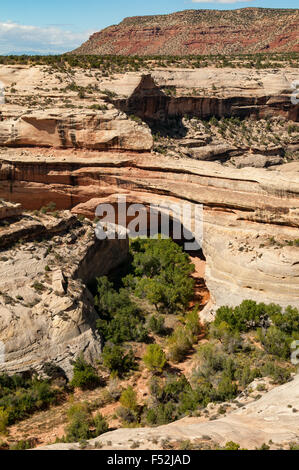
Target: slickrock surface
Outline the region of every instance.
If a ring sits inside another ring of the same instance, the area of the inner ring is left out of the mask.
[[[173,55],[210,54],[253,53],[259,52],[298,51],[298,9],[243,8],[234,10],[188,10],[166,15],[145,16],[125,18],[120,24],[111,26],[92,35],[90,39],[72,53],[77,54],[150,55]]]
[[[134,114],[142,118],[163,120],[168,117],[183,116],[189,115],[207,119],[213,116],[222,117],[238,116],[243,117],[252,115],[260,118],[268,116],[283,116],[288,119],[298,120],[299,112],[299,106],[294,106],[291,102],[291,96],[294,91],[292,85],[298,78],[298,69],[268,70],[228,69],[211,68],[199,69],[156,69],[144,75],[140,74],[128,73],[124,75],[117,75],[112,79],[105,79],[100,86],[114,93],[113,101],[117,107],[130,114]]]
[[[68,212],[62,212],[59,216],[26,214],[19,220],[0,228],[0,339],[4,344],[4,363],[0,365],[0,372],[16,373],[32,369],[42,372],[45,363],[52,362],[59,366],[70,376],[72,369],[70,361],[83,351],[86,358],[92,362],[98,357],[101,351],[101,342],[95,327],[97,315],[94,309],[92,296],[84,285],[97,275],[103,275],[124,260],[127,254],[127,244],[126,240],[116,242],[101,242],[95,238],[92,224],[87,221],[83,224],[73,215]]]
[[[15,122],[15,119],[7,119],[1,126],[1,132],[0,145],[5,146],[14,146],[19,147],[34,146],[59,147],[66,148],[70,147],[103,150],[150,150],[152,146],[152,137],[148,129],[144,128],[129,120],[124,116],[119,116],[119,111],[109,112],[104,116],[98,113],[85,111],[81,111],[81,113],[67,112],[65,110],[55,109],[49,113],[43,111],[22,115]]]
[[[1,200],[0,201],[0,220],[9,218],[19,216],[22,212],[21,204],[17,204],[11,203]]]
[[[258,400],[230,413],[226,417],[208,422],[201,422],[200,418],[187,418],[167,425],[154,428],[122,429],[109,432],[89,442],[91,448],[96,448],[95,444],[104,450],[128,450],[134,442],[139,444],[138,450],[149,449],[161,449],[163,442],[172,443],[179,443],[187,440],[194,443],[212,442],[221,446],[231,441],[238,443],[242,448],[254,449],[272,441],[272,448],[287,448],[290,443],[297,442],[299,430],[298,410],[299,406],[299,375],[297,374],[294,380],[270,391]],[[79,444],[55,444],[38,450],[79,450]]]

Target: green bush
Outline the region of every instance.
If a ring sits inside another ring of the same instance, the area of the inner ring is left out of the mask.
[[[209,328],[209,334],[210,338],[219,339],[221,342],[226,353],[234,353],[242,349],[243,343],[242,339],[239,332],[235,330],[232,331],[227,323],[223,321],[217,327],[213,322]]]
[[[71,382],[71,386],[79,388],[83,390],[92,390],[100,385],[100,379],[95,370],[93,366],[89,364],[84,360],[83,355],[80,355],[73,364],[73,378]]]
[[[152,344],[147,347],[147,349],[146,353],[143,358],[143,360],[147,368],[151,371],[158,372],[162,372],[167,362],[165,354],[162,348],[157,344]]]
[[[107,343],[104,348],[102,353],[102,357],[103,365],[109,369],[111,373],[115,373],[120,376],[127,372],[135,368],[136,363],[135,362],[135,358],[132,349],[130,349],[126,352],[124,348],[118,345],[115,345],[111,343]]]
[[[65,430],[66,434],[63,440],[67,442],[82,442],[100,435],[107,432],[109,428],[108,424],[106,420],[101,413],[96,414],[93,419],[92,414],[88,404],[83,402],[79,402],[72,405],[69,409],[67,414],[68,416],[68,424]]]
[[[140,297],[144,297],[155,306],[157,310],[172,313],[178,313],[183,311],[188,305],[194,294],[194,280],[189,276],[194,270],[194,265],[191,264],[189,256],[176,244],[170,239],[160,239],[138,239],[132,242],[130,248],[133,259],[132,265],[134,272],[129,279],[130,286],[134,288],[134,293]]]
[[[1,408],[0,409],[0,434],[2,434],[6,432],[9,421],[9,411],[4,409],[3,407]]]
[[[248,364],[247,364],[242,367],[240,367],[236,370],[235,375],[236,380],[238,380],[240,386],[243,388],[247,387],[256,378],[260,378],[262,375],[260,370],[256,368],[251,369],[250,365]]]
[[[236,451],[240,450],[240,445],[232,441],[225,443],[225,450],[232,451]]]
[[[241,331],[248,331],[258,327],[262,318],[267,315],[267,308],[265,304],[258,304],[254,301],[250,300],[244,300],[240,306],[234,308],[226,307],[221,307],[217,310],[215,320],[215,325],[218,326],[223,322],[227,323],[231,329]]]
[[[119,407],[116,412],[118,417],[122,420],[124,424],[132,424],[137,422],[138,420],[138,414],[129,409],[124,407]]]
[[[271,326],[271,327],[264,331],[262,329],[258,330],[258,337],[265,349],[268,354],[272,354],[281,358],[286,359],[290,359],[290,338],[282,331],[275,326]]]
[[[129,386],[126,390],[123,391],[120,398],[120,402],[123,407],[128,409],[133,412],[135,412],[138,410],[137,395],[135,391],[132,387],[133,386]]]
[[[196,306],[192,311],[187,314],[185,320],[185,326],[186,330],[190,332],[192,336],[197,336],[199,335],[201,331],[201,327],[199,322],[199,318],[198,309]]]
[[[32,448],[32,444],[30,441],[26,440],[22,440],[10,445],[9,450],[16,451],[27,450]]]
[[[51,386],[48,381],[43,380],[39,380],[35,378],[25,378],[20,375],[9,376],[6,374],[0,374],[0,406],[2,418],[1,420],[3,429],[7,426],[27,417],[31,414],[38,410],[42,410],[47,408],[51,405],[57,403],[59,396],[59,390],[51,388]]]
[[[182,361],[190,350],[194,342],[194,338],[190,330],[186,330],[186,328],[179,326],[175,330],[169,338],[168,343],[168,356],[170,360],[174,362],[178,362]]]
[[[148,325],[149,329],[154,333],[158,334],[159,335],[163,335],[165,332],[164,319],[162,315],[152,315],[149,320]]]
[[[78,441],[90,439],[92,436],[90,429],[92,422],[90,414],[88,407],[85,403],[79,403],[70,407],[68,411],[68,415],[69,423],[66,429],[66,438],[65,438],[67,442],[78,442]]]
[[[295,333],[299,333],[299,313],[298,309],[288,306],[283,314],[281,311],[277,310],[271,313],[270,312],[270,317],[274,325],[286,334],[291,335]]]
[[[203,345],[199,348],[197,356],[198,358],[198,368],[197,373],[203,377],[209,379],[218,372],[224,370],[226,361],[226,357],[223,353],[220,346],[210,343],[208,343]]]
[[[121,288],[119,292],[113,289],[113,284],[108,281],[107,277],[97,278],[97,295],[95,298],[95,304],[101,318],[97,321],[97,328],[104,341],[110,341],[116,344],[122,343],[126,341],[135,341],[146,342],[149,334],[144,326],[144,318],[136,305],[132,301],[127,290]]]
[[[217,390],[217,394],[218,400],[223,401],[231,400],[232,399],[236,396],[238,391],[238,387],[236,383],[233,383],[231,378],[225,375],[224,374],[218,386]]]
[[[109,426],[106,419],[105,419],[101,413],[98,413],[94,418],[93,422],[94,422],[95,431],[94,436],[96,437],[101,435],[107,432],[109,428]]]
[[[206,397],[206,391],[197,387],[196,389],[192,389],[192,387],[184,375],[179,377],[175,376],[167,376],[165,383],[162,380],[155,377],[151,380],[149,385],[151,396],[151,406],[146,408],[144,412],[144,419],[147,424],[152,425],[159,425],[166,424],[189,414],[203,404],[207,402]]]
[[[273,382],[276,384],[283,384],[289,381],[291,376],[290,370],[282,367],[276,364],[272,361],[269,361],[265,363],[265,364],[262,368],[262,375],[268,377],[272,378]]]
[[[271,304],[267,305],[263,303],[259,304],[251,300],[244,300],[242,304],[234,308],[225,306],[221,307],[217,310],[214,324],[214,326],[223,330],[227,328],[236,331],[247,331],[258,328],[262,326],[269,327],[271,323],[285,333],[289,335],[294,335],[299,334],[299,313],[298,309],[288,306],[283,313],[282,308],[275,304]]]

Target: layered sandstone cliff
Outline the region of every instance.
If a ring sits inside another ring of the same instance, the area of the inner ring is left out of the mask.
[[[93,69],[88,74],[76,69],[71,72],[54,72],[49,67],[8,66],[0,68],[0,79],[6,86],[6,103],[1,106],[0,137],[0,197],[12,202],[21,203],[25,209],[38,209],[54,201],[57,209],[71,209],[74,213],[94,218],[97,205],[102,202],[115,202],[118,195],[126,195],[129,202],[167,204],[168,202],[204,204],[204,255],[206,259],[206,282],[211,294],[212,308],[224,304],[236,305],[246,298],[267,302],[274,302],[286,306],[290,304],[298,306],[299,249],[296,240],[299,238],[298,124],[286,119],[298,119],[298,106],[291,103],[292,84],[298,71],[288,69],[283,72],[271,71],[248,72],[231,70],[155,70],[152,74],[131,74],[112,78],[98,77]],[[61,272],[46,282],[46,290],[41,292],[36,306],[24,306],[21,300],[15,304],[39,339],[39,348],[33,336],[26,333],[21,339],[19,356],[12,341],[9,371],[22,367],[22,357],[29,357],[27,365],[37,366],[46,359],[46,351],[55,358],[55,347],[45,339],[50,328],[63,346],[56,359],[65,366],[70,357],[82,347],[95,346],[93,324],[94,314],[82,284],[78,285],[79,309],[67,300],[65,306],[47,284],[55,281],[55,285],[66,277],[68,287],[77,282],[77,277],[87,282],[91,277],[109,271],[115,261],[114,254],[120,249],[117,240],[110,248],[90,242],[96,251],[86,252],[88,235],[77,237],[76,247],[84,252],[73,264],[63,236]],[[2,272],[9,272],[6,295],[15,285],[12,280],[17,272],[28,271],[30,297],[28,303],[35,301],[33,281],[45,269],[44,248],[38,248],[37,257],[41,259],[32,262],[32,255],[27,259],[19,246],[16,254],[17,265],[1,263]],[[251,116],[252,120],[237,120],[236,128],[223,128],[223,121],[214,126],[201,120],[200,117],[212,117],[217,111],[218,115]],[[29,226],[20,224],[16,233],[19,239],[27,240],[28,233],[43,236],[47,231],[43,224],[30,220]],[[56,331],[46,303],[54,310],[72,312],[73,318]],[[3,301],[3,338],[10,334],[13,315],[11,308]],[[167,143],[161,152],[159,136],[155,135],[155,151],[151,151],[154,140],[149,126],[143,120],[165,132],[164,138]],[[2,248],[6,250],[16,235],[2,230]],[[174,96],[166,92],[172,82],[177,94]],[[72,266],[72,274],[65,273],[62,265]],[[67,343],[74,340],[74,349],[67,353]],[[79,339],[82,331],[88,336],[87,343]],[[194,119],[189,120],[182,115],[193,112]],[[101,270],[95,260],[105,258]],[[37,316],[41,308],[45,313],[44,317]],[[22,275],[21,286],[28,285]],[[253,168],[272,165],[271,169]],[[255,119],[267,116],[269,119]]]
[[[92,35],[90,39],[72,53],[77,54],[108,54],[131,55],[172,55],[248,53],[282,51],[298,51],[298,9],[279,9],[246,8],[226,11],[212,10],[188,10],[166,15],[160,15],[126,18],[118,25],[114,25]]]
[[[7,196],[16,201],[23,201],[26,207],[35,209],[44,201],[54,201],[58,207],[73,208],[74,212],[94,218],[97,205],[102,202],[113,202],[117,194],[125,194],[130,202],[150,203],[171,200],[203,204],[205,209],[203,250],[207,260],[206,280],[215,304],[237,304],[245,298],[251,298],[260,301],[275,302],[285,306],[289,304],[298,305],[299,292],[298,275],[299,248],[290,244],[298,238],[299,216],[299,173],[294,173],[245,168],[241,170],[226,168],[217,163],[192,161],[185,159],[176,160],[152,155],[90,154],[87,162],[87,155],[70,156],[60,153],[60,157],[16,155],[15,151],[2,158],[0,177],[0,197]]]
[[[36,215],[25,213],[19,220],[11,222],[0,230],[0,326],[1,358],[0,371],[12,374],[33,370],[43,374],[45,363],[52,363],[59,367],[70,377],[72,373],[71,361],[83,352],[87,360],[93,362],[99,357],[101,350],[101,341],[96,330],[96,314],[93,304],[93,299],[85,284],[96,276],[105,274],[126,258],[128,248],[126,239],[119,242],[101,242],[95,238],[94,231],[91,223],[82,223],[74,216],[67,212],[57,215]]]

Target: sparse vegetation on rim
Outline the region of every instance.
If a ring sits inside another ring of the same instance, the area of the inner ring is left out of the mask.
[[[221,68],[224,67],[258,69],[264,69],[292,67],[298,67],[299,52],[285,52],[283,53],[267,53],[239,54],[191,55],[181,56],[177,55],[153,56],[128,56],[106,55],[69,55],[65,54],[61,55],[41,56],[0,56],[0,64],[5,65],[27,65],[34,66],[36,65],[52,67],[52,72],[57,73],[66,72],[72,75],[72,69],[76,67],[88,70],[91,69],[97,69],[102,72],[104,77],[110,76],[114,73],[122,73],[130,71],[134,72],[152,70],[156,68],[204,68],[214,66]]]
[[[142,16],[125,18],[121,23],[109,27],[92,35],[86,42],[72,52],[74,54],[94,54],[145,55],[151,54],[162,55],[180,55],[204,53],[218,54],[223,53],[231,54],[247,52],[297,51],[296,33],[298,32],[298,9],[241,8],[233,10],[209,10],[205,9],[193,10],[187,10],[164,15]]]

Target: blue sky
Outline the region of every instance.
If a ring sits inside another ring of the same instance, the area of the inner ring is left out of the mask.
[[[42,53],[58,53],[67,51],[76,47],[88,38],[90,34],[112,24],[119,23],[124,17],[129,16],[160,14],[189,9],[225,9],[242,8],[248,6],[255,6],[273,8],[298,8],[298,0],[238,0],[216,0],[207,3],[200,0],[151,0],[144,2],[137,0],[41,0],[6,0],[2,3],[0,13],[0,54],[35,51]]]

